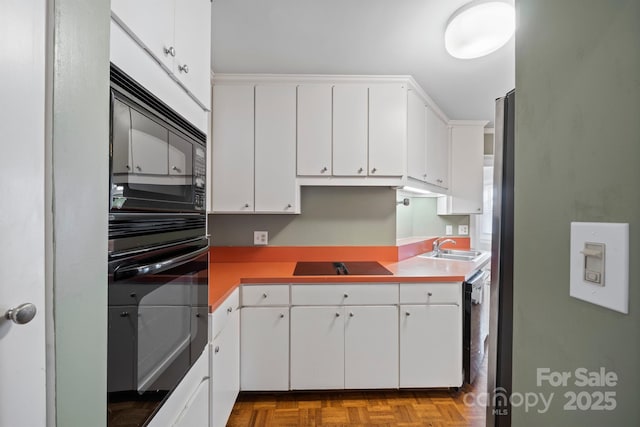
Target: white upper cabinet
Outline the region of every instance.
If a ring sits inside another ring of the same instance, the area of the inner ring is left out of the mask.
[[[438,198],[438,208],[437,213],[441,215],[454,214],[481,214],[483,205],[483,162],[484,140],[484,127],[487,121],[451,121],[451,170],[450,195]]]
[[[148,52],[172,75],[179,81],[182,85],[203,108],[210,109],[210,60],[211,4],[209,0],[112,0],[111,5],[112,16],[127,32],[130,36]]]
[[[212,182],[210,186],[212,193],[212,212],[253,212],[254,208],[254,86],[250,84],[227,85],[218,84],[214,85],[212,131]]]
[[[447,123],[436,114],[431,108],[426,107],[426,144],[427,158],[426,162],[427,170],[426,182],[444,188],[448,188],[449,162],[449,133]]]
[[[331,148],[332,132],[332,86],[328,84],[305,84],[297,86],[297,174],[301,176],[328,176],[332,174],[332,152]]]
[[[296,85],[257,85],[255,89],[255,208],[256,212],[290,213],[295,211],[297,206],[296,172]]]
[[[340,176],[366,176],[368,167],[367,157],[368,145],[368,88],[364,85],[339,84],[334,86],[333,91],[333,175]]]
[[[368,148],[369,168],[368,173],[372,176],[402,176],[404,172],[404,164],[406,145],[407,107],[407,93],[406,86],[401,84],[379,84],[370,86],[369,91],[369,143]]]
[[[408,93],[408,101],[407,154],[407,175],[412,178],[422,181],[426,181],[427,173],[426,158],[426,106],[422,99],[417,95],[415,91],[411,90]]]
[[[188,91],[192,93],[205,108],[209,110],[210,100],[210,83],[211,73],[210,68],[211,12],[211,0],[176,0],[175,13],[175,56],[173,72]]]

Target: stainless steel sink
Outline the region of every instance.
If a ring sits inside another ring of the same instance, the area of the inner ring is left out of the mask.
[[[473,250],[461,250],[447,249],[443,249],[438,252],[429,252],[418,256],[424,258],[448,259],[449,260],[468,261],[473,261],[482,255],[482,252]]]

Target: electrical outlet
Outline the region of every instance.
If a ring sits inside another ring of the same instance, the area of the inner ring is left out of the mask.
[[[258,245],[265,246],[268,244],[268,231],[254,231],[254,245]]]
[[[461,235],[468,235],[469,233],[468,225],[458,225],[458,234]]]
[[[448,235],[446,236],[453,235],[453,226],[451,225],[446,225],[446,230],[445,234]]]

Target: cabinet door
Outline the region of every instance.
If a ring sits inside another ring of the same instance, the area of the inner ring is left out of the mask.
[[[367,176],[368,127],[368,90],[366,86],[358,85],[335,85],[333,91],[333,175],[344,176]]]
[[[477,214],[482,213],[483,199],[483,155],[484,133],[483,126],[453,126],[451,132],[451,156],[452,160],[451,181],[451,213],[458,214]]]
[[[239,360],[240,356],[239,351],[239,310],[234,310],[225,327],[213,341],[212,344],[213,348],[211,360],[211,427],[221,427],[225,426],[239,392]]]
[[[176,427],[191,427],[200,426],[204,427],[208,426],[209,410],[209,390],[210,384],[208,379],[201,382],[190,398],[174,425]]]
[[[408,125],[407,129],[408,133],[407,138],[408,176],[421,181],[426,181],[426,107],[423,101],[415,92],[410,90],[408,93]]]
[[[297,86],[297,174],[308,176],[329,176],[332,172],[331,158],[332,118],[332,87],[328,84],[306,84]]]
[[[344,389],[344,334],[343,307],[291,307],[291,389]]]
[[[168,52],[174,45],[174,0],[111,0],[111,16],[131,35],[154,55],[170,73],[173,69],[173,56]]]
[[[407,106],[407,91],[404,85],[381,84],[369,86],[369,115],[368,174],[374,176],[402,176],[404,171],[404,158],[406,147]]]
[[[254,85],[215,85],[213,92],[213,108],[212,129],[213,133],[212,148],[212,184],[208,187],[212,188],[212,208],[214,212],[252,212],[254,204]]]
[[[458,387],[462,385],[462,313],[459,305],[402,305],[400,309],[400,387]]]
[[[448,168],[449,157],[448,138],[448,130],[447,125],[431,108],[427,107],[426,112],[427,132],[426,130],[427,145],[426,143],[427,150],[426,157],[427,174],[426,181],[429,183],[446,189],[448,185]]]
[[[247,391],[289,390],[289,307],[246,307],[241,309],[241,348],[242,348],[240,369],[241,373],[241,389]]]
[[[206,110],[210,108],[210,82],[211,0],[175,0],[175,62],[173,71],[183,85],[193,94]]]
[[[344,384],[347,389],[398,388],[398,311],[397,306],[346,306],[345,311],[345,375]]]
[[[287,213],[296,211],[296,129],[296,87],[292,85],[257,85],[255,95],[255,212]]]

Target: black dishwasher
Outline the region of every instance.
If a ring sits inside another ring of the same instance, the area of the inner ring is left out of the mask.
[[[484,285],[489,274],[487,271],[479,270],[463,283],[464,289],[464,311],[463,334],[463,358],[464,382],[468,384],[472,384],[481,368],[485,352],[485,327],[483,327],[487,322],[484,308],[484,304],[489,304],[489,300],[484,296]]]

